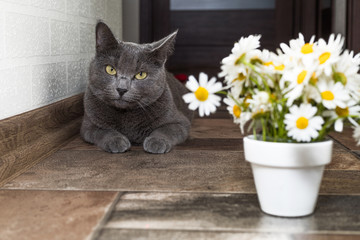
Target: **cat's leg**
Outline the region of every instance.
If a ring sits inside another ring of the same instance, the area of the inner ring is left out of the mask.
[[[108,152],[115,153],[121,153],[126,151],[130,149],[131,144],[127,137],[119,132],[115,130],[107,129],[102,129],[91,123],[88,119],[84,118],[81,128],[81,135],[83,139],[87,142],[94,144],[104,150]]]
[[[188,138],[189,127],[185,126],[181,124],[168,124],[154,130],[144,141],[143,146],[145,151],[151,153],[166,153],[170,151],[174,145],[184,142]]]

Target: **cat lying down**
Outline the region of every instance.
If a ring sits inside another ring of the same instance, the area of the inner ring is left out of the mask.
[[[132,144],[138,145],[142,144],[145,151],[151,153],[167,153],[177,144],[184,142],[188,138],[193,113],[182,100],[181,96],[187,92],[186,88],[165,69],[165,63],[173,49],[177,31],[159,41],[149,44],[137,44],[118,41],[106,24],[99,22],[96,27],[96,56],[90,65],[89,82],[84,98],[85,112],[81,128],[81,136],[87,142],[94,144],[107,152],[120,153],[129,150]]]

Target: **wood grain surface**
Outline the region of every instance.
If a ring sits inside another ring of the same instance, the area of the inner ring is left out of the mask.
[[[83,93],[35,110],[28,112],[0,121],[0,186],[22,173],[46,157],[50,155],[60,148],[72,137],[79,132],[81,121],[81,117],[83,113]]]

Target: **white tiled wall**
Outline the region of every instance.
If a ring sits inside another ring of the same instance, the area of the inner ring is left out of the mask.
[[[98,19],[105,21],[111,28],[118,38],[122,39],[122,0],[0,0],[0,119],[2,119],[52,103],[84,91],[87,81],[89,64],[95,53],[95,25]]]

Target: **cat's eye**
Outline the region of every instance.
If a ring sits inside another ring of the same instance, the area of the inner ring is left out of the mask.
[[[108,74],[111,75],[115,75],[117,73],[115,69],[115,68],[110,65],[107,65],[105,69]]]
[[[145,72],[139,72],[139,73],[135,75],[135,78],[139,80],[142,80],[146,78],[147,77],[147,73]]]

